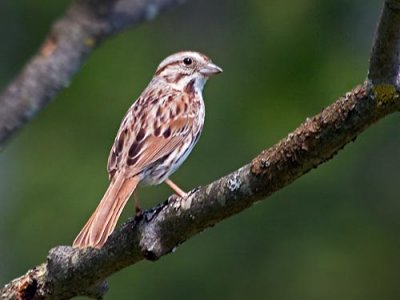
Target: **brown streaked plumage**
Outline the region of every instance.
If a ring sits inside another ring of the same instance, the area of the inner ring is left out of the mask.
[[[183,162],[190,153],[197,141],[203,128],[205,112],[202,91],[208,77],[219,73],[223,70],[212,63],[208,57],[196,52],[186,51],[174,54],[168,57],[160,63],[151,81],[138,99],[129,109],[122,122],[109,156],[107,168],[111,182],[99,205],[76,238],[73,243],[73,247],[83,248],[90,247],[101,248],[107,240],[114,229],[121,213],[128,200],[139,184],[154,185],[165,181],[179,196],[183,197],[186,193],[168,178]],[[134,205],[139,209],[136,196]]]

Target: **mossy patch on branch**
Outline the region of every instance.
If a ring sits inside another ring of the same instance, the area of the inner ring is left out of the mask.
[[[394,85],[390,84],[377,84],[379,85],[374,85],[373,90],[376,101],[378,106],[390,103],[391,102],[396,101],[399,97],[398,93]]]

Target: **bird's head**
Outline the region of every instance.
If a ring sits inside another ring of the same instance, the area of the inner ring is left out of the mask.
[[[182,51],[169,56],[162,61],[155,72],[155,76],[162,78],[179,89],[184,89],[189,82],[193,82],[195,86],[202,89],[207,80],[210,76],[218,74],[222,72],[222,69],[213,63],[206,55],[192,51]]]

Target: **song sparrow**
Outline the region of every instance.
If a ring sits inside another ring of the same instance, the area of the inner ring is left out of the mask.
[[[196,52],[187,51],[174,54],[164,59],[158,67],[150,83],[126,114],[122,122],[109,156],[107,169],[111,181],[107,190],[100,203],[86,224],[73,242],[73,247],[83,248],[90,247],[101,248],[114,229],[121,213],[128,200],[139,184],[154,185],[165,181],[181,198],[187,194],[183,191],[168,178],[185,160],[198,140],[204,124],[205,109],[202,94],[202,90],[208,78],[212,75],[222,72],[221,68],[211,62],[207,56]],[[138,200],[135,194],[135,207],[139,211]]]

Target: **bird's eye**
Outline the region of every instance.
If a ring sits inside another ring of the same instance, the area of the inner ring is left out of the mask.
[[[187,66],[191,65],[193,62],[191,58],[187,57],[183,59],[183,63]]]

